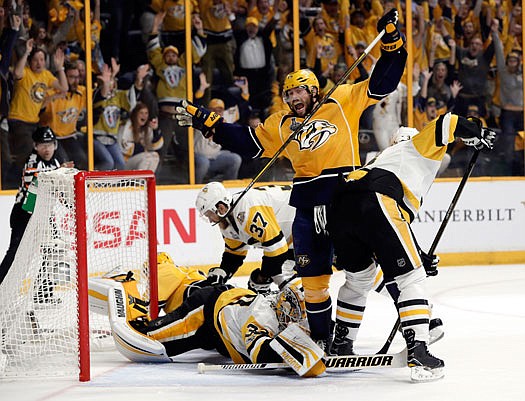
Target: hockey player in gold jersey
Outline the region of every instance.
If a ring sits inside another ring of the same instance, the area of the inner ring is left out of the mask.
[[[210,269],[207,277],[211,284],[224,283],[235,274],[244,261],[248,251],[252,246],[262,248],[263,252],[261,267],[252,271],[248,284],[248,288],[256,292],[265,292],[270,290],[270,283],[274,282],[280,287],[294,275],[294,256],[292,246],[292,224],[295,214],[295,209],[288,204],[291,192],[291,186],[265,186],[252,189],[235,204],[240,194],[231,195],[220,182],[211,182],[203,187],[196,198],[196,207],[200,214],[214,224],[218,224],[225,242],[225,247],[220,266]],[[233,203],[235,207],[231,210]]]
[[[412,369],[412,380],[422,381],[433,380],[443,376],[444,362],[430,354],[427,349],[429,338],[429,305],[424,286],[426,274],[422,259],[425,255],[418,246],[410,226],[437,173],[448,144],[459,138],[467,145],[480,149],[492,149],[496,133],[481,127],[479,120],[473,120],[447,113],[428,124],[422,131],[402,127],[394,137],[396,143],[383,151],[374,159],[362,168],[351,173],[338,189],[328,214],[328,229],[333,240],[337,259],[337,267],[345,271],[346,281],[339,291],[337,306],[335,337],[332,348],[335,354],[341,354],[342,349],[352,349],[365,309],[367,297],[375,278],[375,261],[381,265],[387,284],[396,291],[397,307],[403,332],[408,348],[408,364]]]
[[[305,293],[308,318],[313,339],[325,345],[329,342],[332,305],[329,293],[329,283],[332,272],[333,246],[331,241],[323,227],[325,220],[325,206],[330,202],[337,183],[338,174],[347,174],[360,166],[358,143],[359,118],[363,111],[396,89],[403,72],[407,55],[404,45],[404,37],[397,28],[397,11],[393,8],[378,21],[378,32],[386,31],[381,40],[382,53],[369,79],[354,85],[346,84],[340,85],[312,116],[299,132],[295,132],[305,118],[321,100],[318,80],[310,70],[299,70],[291,73],[286,77],[283,87],[283,99],[290,108],[290,112],[282,111],[273,114],[262,124],[255,129],[234,124],[227,124],[217,115],[201,107],[190,105],[177,108],[179,125],[192,125],[225,148],[248,157],[272,157],[293,133],[293,139],[281,154],[290,160],[295,171],[294,184],[289,204],[297,209],[292,230],[298,274],[302,277]]]

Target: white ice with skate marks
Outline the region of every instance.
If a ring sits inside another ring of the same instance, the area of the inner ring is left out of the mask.
[[[197,362],[224,363],[228,361],[212,352],[198,350],[176,358],[181,362],[169,364],[135,364],[127,361],[115,351],[93,354],[92,382],[81,384],[72,380],[0,381],[1,399],[33,400],[67,400],[72,401],[94,399],[98,401],[143,398],[187,400],[211,399],[215,401],[246,400],[312,400],[322,398],[333,398],[358,401],[369,401],[373,399],[443,401],[455,400],[498,401],[523,401],[525,397],[522,385],[523,373],[525,326],[525,266],[489,266],[442,268],[438,276],[428,280],[428,287],[434,307],[434,316],[443,318],[446,337],[429,348],[431,352],[445,361],[445,378],[436,382],[417,384],[411,382],[409,368],[385,369],[372,369],[349,373],[330,372],[314,379],[305,379],[285,370],[256,372],[224,371],[198,374]],[[396,318],[392,301],[372,293],[355,349],[360,353],[374,353],[381,347]],[[343,277],[339,272],[332,278],[331,291],[334,302]],[[404,348],[404,342],[398,334],[389,352],[396,352]],[[245,286],[247,278],[242,276],[237,282]]]

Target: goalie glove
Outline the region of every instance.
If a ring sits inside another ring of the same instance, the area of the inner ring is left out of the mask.
[[[481,128],[480,137],[461,138],[465,145],[474,147],[475,149],[480,150],[486,149],[489,150],[493,149],[496,136],[495,132],[487,128]]]
[[[385,32],[381,39],[381,49],[388,52],[396,51],[405,44],[405,36],[399,31],[397,27],[398,17],[398,13],[397,9],[393,8],[380,18],[377,24],[377,31],[380,32],[384,30]]]
[[[291,323],[280,333],[270,341],[270,347],[280,355],[285,363],[289,365],[298,375],[305,377],[315,377],[325,372],[326,367],[323,361],[324,352],[307,334],[297,323]]]
[[[435,276],[439,273],[438,272],[437,268],[440,260],[439,256],[435,255],[430,255],[422,251],[420,251],[420,255],[424,268],[426,272],[427,276]]]
[[[224,119],[218,114],[203,107],[194,105],[183,99],[182,104],[183,105],[176,108],[176,117],[180,126],[191,126],[201,131],[204,137],[208,138],[213,135],[213,128]]]

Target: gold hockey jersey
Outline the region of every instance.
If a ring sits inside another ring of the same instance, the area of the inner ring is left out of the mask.
[[[345,173],[353,170],[355,166],[360,166],[359,145],[358,138],[359,120],[363,110],[378,101],[368,96],[368,79],[358,84],[352,85],[340,85],[322,107],[317,111],[286,148],[283,153],[291,162],[295,172],[293,193],[291,201],[292,206],[313,206],[327,203],[331,197],[331,191],[332,185],[326,185],[326,180],[335,179],[340,172]],[[262,148],[261,157],[272,157],[304,119],[292,116],[289,112],[281,111],[272,115],[262,124],[256,128],[255,133]]]
[[[163,308],[166,313],[173,311],[181,305],[186,296],[188,288],[194,283],[206,279],[206,275],[194,268],[190,267],[179,266],[169,262],[165,262],[158,265],[158,294],[159,306]]]
[[[76,127],[78,120],[86,107],[86,96],[85,94],[86,88],[82,86],[79,86],[77,91],[64,93],[48,104],[44,112],[40,117],[40,123],[51,127],[57,137],[65,138],[74,135],[76,132]]]

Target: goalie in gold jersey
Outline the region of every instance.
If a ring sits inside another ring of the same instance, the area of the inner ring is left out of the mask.
[[[264,186],[252,189],[235,204],[240,194],[231,195],[220,182],[211,182],[203,187],[196,198],[196,207],[202,217],[207,218],[211,224],[218,224],[225,243],[225,247],[220,266],[210,269],[207,277],[210,284],[223,284],[232,277],[243,263],[248,251],[252,246],[262,248],[263,252],[261,267],[252,271],[247,287],[255,292],[268,292],[273,281],[280,287],[295,275],[294,268],[295,264],[292,243],[292,224],[295,214],[295,209],[288,204],[291,192],[291,186],[287,185]],[[233,203],[235,207],[231,210]]]
[[[334,242],[338,268],[345,269],[346,282],[339,290],[335,334],[332,350],[337,354],[347,354],[352,352],[352,343],[356,339],[366,305],[367,296],[373,284],[375,276],[375,260],[380,264],[387,282],[394,296],[408,350],[408,366],[412,367],[412,379],[418,381],[434,380],[443,376],[444,362],[428,353],[430,309],[424,286],[426,275],[435,275],[437,264],[429,270],[422,259],[426,256],[418,246],[410,226],[435,178],[449,143],[459,137],[466,145],[481,149],[493,149],[495,133],[481,126],[481,121],[448,113],[432,121],[420,132],[411,128],[401,127],[394,137],[395,144],[387,148],[361,169],[352,172],[337,191],[328,215],[328,228]]]
[[[341,84],[311,117],[308,122],[298,133],[294,131],[320,101],[319,83],[315,75],[310,70],[299,70],[291,73],[286,77],[283,87],[283,99],[290,107],[290,112],[280,111],[269,116],[265,122],[254,129],[244,126],[225,123],[221,117],[204,108],[186,104],[177,108],[179,124],[193,126],[222,146],[244,156],[255,157],[272,157],[293,133],[294,137],[282,154],[290,160],[295,172],[294,183],[289,205],[296,207],[292,231],[298,274],[302,279],[305,292],[307,312],[312,338],[325,347],[329,344],[332,307],[329,291],[329,283],[332,272],[333,246],[331,241],[323,227],[325,220],[325,206],[330,203],[339,174],[346,174],[360,166],[358,143],[359,120],[362,112],[396,89],[405,67],[407,53],[404,47],[404,37],[397,28],[398,10],[392,9],[379,19],[377,27],[379,32],[386,31],[381,40],[381,55],[369,79],[354,85]]]

